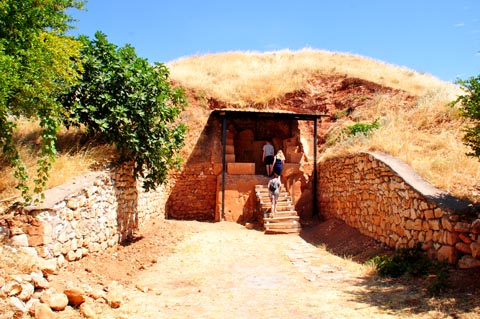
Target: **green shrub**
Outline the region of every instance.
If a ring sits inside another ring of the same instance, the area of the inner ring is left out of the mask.
[[[169,170],[179,168],[182,161],[179,150],[183,147],[186,134],[186,126],[179,121],[179,117],[187,102],[183,89],[173,87],[168,80],[169,72],[166,66],[160,63],[150,64],[146,59],[138,57],[133,47],[126,45],[120,48],[109,42],[105,34],[97,32],[93,40],[81,35],[80,40],[84,45],[81,51],[84,61],[79,84],[72,87],[69,93],[62,97],[63,104],[69,117],[65,122],[66,126],[84,126],[89,133],[100,134],[105,141],[117,147],[122,162],[135,162],[133,177],[143,179],[144,190],[151,190],[167,181]]]
[[[359,122],[352,125],[346,127],[348,137],[349,136],[354,136],[358,134],[362,134],[367,135],[371,130],[379,128],[380,124],[378,119],[375,120],[375,121],[369,124],[367,123],[363,123]]]
[[[444,262],[435,262],[432,264],[432,268],[435,272],[435,277],[434,275],[433,280],[430,284],[428,288],[427,287],[428,291],[431,295],[437,295],[444,291],[448,286],[449,270],[447,262],[443,261]]]
[[[377,256],[372,259],[372,261],[375,265],[378,274],[383,277],[399,277],[405,274],[408,274],[414,277],[418,277],[425,276],[429,271],[432,265],[431,261],[424,253],[421,249],[421,243],[417,243],[413,248],[404,248],[400,249],[392,256]]]
[[[399,260],[398,256],[376,256],[370,261],[375,265],[376,269],[378,275],[382,277],[391,277],[395,278],[399,277],[405,273],[405,269],[404,265]]]
[[[408,275],[416,278],[430,276],[434,279],[430,284],[427,289],[429,293],[434,295],[440,293],[446,288],[449,275],[448,265],[444,262],[431,261],[422,250],[421,247],[422,243],[418,243],[412,248],[407,248],[399,249],[393,256],[376,256],[369,261],[369,262],[374,264],[377,274],[381,277],[386,277],[397,278],[404,275]]]

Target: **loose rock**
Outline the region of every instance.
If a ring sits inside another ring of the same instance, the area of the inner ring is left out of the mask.
[[[35,307],[35,313],[34,315],[35,319],[55,319],[55,316],[51,308],[47,305],[43,303],[37,303]]]
[[[84,292],[80,289],[76,288],[71,288],[73,289],[68,289],[64,290],[64,294],[67,296],[69,304],[74,307],[78,307],[80,305],[85,302]]]
[[[107,292],[106,299],[106,300],[109,306],[113,308],[119,308],[121,304],[123,299],[123,295],[120,289],[121,288],[116,287],[111,289]]]
[[[95,318],[96,314],[93,307],[88,303],[82,303],[79,308],[80,313],[86,318]]]
[[[61,311],[65,309],[68,304],[68,299],[66,295],[62,293],[54,293],[49,296],[48,300],[48,304],[50,308],[56,311]]]

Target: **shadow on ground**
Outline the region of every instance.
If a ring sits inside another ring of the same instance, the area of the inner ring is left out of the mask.
[[[353,300],[371,305],[393,314],[408,311],[416,314],[427,313],[436,314],[441,317],[456,318],[478,318],[478,312],[480,308],[480,268],[465,270],[448,267],[448,279],[444,282],[445,286],[438,287],[438,278],[434,275],[430,275],[423,278],[414,278],[406,276],[398,278],[381,278],[374,273],[363,276],[357,285],[359,289],[353,289],[351,295]],[[340,257],[349,259],[362,265],[375,256],[392,255],[394,250],[377,241],[362,234],[357,230],[347,225],[342,220],[332,219],[324,221],[315,218],[305,222],[300,235],[305,241],[318,247],[323,247],[329,252]]]

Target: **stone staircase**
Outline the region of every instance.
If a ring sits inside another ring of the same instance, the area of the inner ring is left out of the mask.
[[[269,196],[269,191],[267,185],[256,185],[255,188],[257,203],[257,207],[263,217],[263,222],[265,233],[270,234],[300,233],[301,229],[300,219],[292,203],[291,197],[282,184],[282,186],[279,198],[277,204],[277,214],[271,214],[271,202]]]

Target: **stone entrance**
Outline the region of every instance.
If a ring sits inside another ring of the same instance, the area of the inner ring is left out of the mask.
[[[301,217],[311,217],[314,211],[315,199],[315,166],[316,138],[307,138],[299,127],[301,120],[315,121],[307,132],[315,132],[318,115],[275,112],[271,113],[235,110],[216,110],[216,114],[223,116],[223,133],[222,144],[224,148],[223,163],[224,169],[217,179],[217,194],[215,220],[235,221],[240,223],[251,222],[259,222],[259,216],[255,216],[256,205],[255,196],[255,186],[269,183],[266,177],[266,167],[262,161],[263,145],[268,141],[272,142],[276,153],[279,149],[284,152],[286,159],[282,176],[282,182],[292,197],[292,202]],[[304,144],[312,144],[307,146],[308,151],[314,150],[313,154],[305,152]]]

